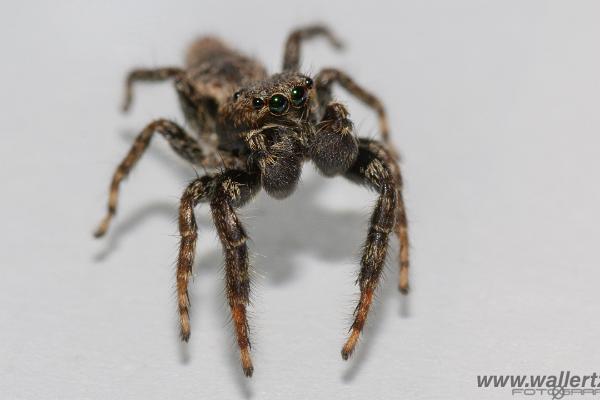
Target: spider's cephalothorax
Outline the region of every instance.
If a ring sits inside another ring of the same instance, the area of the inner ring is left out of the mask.
[[[390,234],[395,233],[400,241],[399,288],[405,294],[408,289],[408,268],[409,264],[407,223],[402,194],[402,181],[395,151],[389,139],[386,114],[379,100],[338,69],[323,69],[312,78],[298,72],[301,41],[316,36],[324,36],[337,48],[340,42],[324,26],[309,26],[295,31],[287,39],[282,73],[268,76],[262,64],[231,49],[215,38],[201,38],[190,47],[185,68],[137,69],[128,74],[124,110],[128,109],[132,99],[132,86],[135,81],[157,81],[173,78],[184,114],[197,137],[192,137],[176,123],[165,119],[154,120],[138,135],[133,146],[114,174],[110,188],[108,212],[95,233],[97,237],[104,235],[117,208],[119,186],[146,149],[154,133],[160,133],[181,157],[212,172],[191,182],[182,195],[179,212],[179,227],[181,238],[177,267],[177,287],[181,337],[186,342],[190,335],[188,284],[194,260],[197,232],[194,208],[200,202],[209,203],[216,228],[224,250],[227,295],[238,342],[244,374],[251,376],[253,372],[246,309],[249,303],[249,265],[246,233],[234,210],[247,203],[262,187],[272,197],[283,198],[292,193],[300,177],[303,163],[310,159],[325,176],[340,175],[376,190],[379,195],[371,218],[369,231],[365,242],[358,281],[361,293],[348,339],[342,349],[342,358],[347,359],[354,349],[365,322],[384,264]],[[340,85],[378,113],[383,142],[357,138],[345,106],[333,100],[331,90],[334,82]]]

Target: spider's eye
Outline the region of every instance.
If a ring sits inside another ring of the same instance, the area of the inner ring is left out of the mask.
[[[264,101],[260,98],[254,98],[252,101],[253,107],[257,110],[261,109],[264,105]]]
[[[288,106],[288,101],[286,97],[284,95],[280,94],[274,94],[269,100],[269,110],[274,114],[282,114],[287,110]]]
[[[234,93],[233,98],[234,101],[237,101],[241,95],[241,91],[238,91]]]
[[[305,88],[300,86],[298,86],[291,89],[291,101],[294,106],[300,106],[304,104],[307,98],[307,92]]]
[[[307,77],[306,77],[304,82],[306,87],[310,89],[311,87],[312,89],[313,84],[313,80],[311,78]]]

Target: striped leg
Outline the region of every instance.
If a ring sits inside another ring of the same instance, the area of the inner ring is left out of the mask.
[[[327,105],[322,119],[317,125],[317,129],[313,140],[309,147],[309,153],[310,157],[321,172],[327,176],[333,176],[345,172],[354,162],[357,156],[358,150],[357,140],[353,133],[353,125],[349,118],[349,114],[345,106],[339,103],[333,102]]]
[[[353,166],[347,171],[346,176],[355,182],[364,184],[374,189],[380,194],[371,217],[370,226],[361,261],[361,268],[358,279],[360,290],[360,298],[354,314],[354,321],[351,327],[349,336],[342,350],[342,357],[346,360],[353,352],[365,323],[371,303],[383,269],[388,247],[388,238],[395,225],[397,202],[397,183],[392,169],[384,156],[378,149],[363,142],[359,147],[359,154]]]
[[[320,71],[315,78],[315,87],[317,91],[320,107],[322,108],[332,100],[331,86],[335,83],[337,83],[350,93],[356,97],[366,105],[371,108],[377,113],[379,121],[380,129],[383,141],[388,147],[392,149],[392,154],[396,159],[396,152],[393,148],[389,133],[389,127],[386,114],[385,109],[381,101],[374,95],[359,85],[345,73],[337,69],[329,68]]]
[[[179,126],[175,123],[171,121],[163,119],[159,119],[147,125],[137,137],[133,145],[126,156],[116,170],[113,176],[110,187],[110,192],[106,216],[102,220],[94,235],[99,238],[104,235],[108,229],[111,221],[116,213],[120,183],[129,173],[141,157],[148,146],[155,132],[159,133],[166,139],[177,154],[191,163],[211,167],[219,166],[222,164],[221,159],[218,154],[205,154],[197,141],[191,137]]]
[[[328,39],[331,44],[336,48],[341,48],[342,46],[341,42],[335,37],[327,27],[320,25],[310,25],[293,31],[288,37],[285,45],[283,67],[283,71],[297,70],[300,65],[300,46],[303,40],[310,39],[317,36],[323,36]]]
[[[371,147],[381,158],[385,160],[387,164],[390,168],[397,182],[397,196],[396,223],[394,229],[396,235],[399,241],[399,289],[402,294],[407,294],[409,290],[409,247],[408,224],[405,206],[402,192],[403,188],[403,181],[398,162],[388,154],[382,144],[375,141],[360,139],[361,146]]]
[[[122,111],[128,111],[131,105],[133,97],[133,83],[140,81],[163,81],[183,74],[183,70],[177,67],[163,67],[165,68],[151,69],[135,69],[130,71],[126,79],[125,95],[122,106]]]
[[[225,276],[226,291],[239,347],[242,367],[246,376],[251,377],[253,370],[250,354],[249,332],[246,311],[249,301],[250,286],[248,252],[246,243],[247,235],[234,210],[250,200],[258,191],[260,183],[260,175],[236,170],[229,170],[213,177],[202,177],[191,183],[185,191],[181,200],[179,223],[181,239],[177,270],[177,280],[178,302],[182,340],[187,341],[190,335],[188,283],[191,274],[197,236],[197,227],[193,211],[194,207],[201,201],[209,201],[214,222],[223,247],[225,259]]]

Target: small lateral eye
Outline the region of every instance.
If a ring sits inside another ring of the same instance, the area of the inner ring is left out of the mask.
[[[253,107],[257,110],[261,109],[264,105],[264,101],[260,98],[254,98],[252,101]]]
[[[280,94],[274,94],[269,100],[269,110],[274,114],[278,115],[282,114],[287,110],[288,106],[288,101],[286,97],[284,95]]]
[[[306,77],[304,81],[305,86],[310,89],[311,87],[312,89],[313,84],[313,80],[311,78],[307,77]]]
[[[241,95],[241,91],[238,91],[234,93],[233,97],[234,101],[237,101]]]
[[[307,98],[307,92],[305,88],[301,86],[298,86],[291,89],[291,101],[293,105],[297,107],[303,105],[305,102]]]

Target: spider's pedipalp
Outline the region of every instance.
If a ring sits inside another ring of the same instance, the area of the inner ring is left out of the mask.
[[[356,138],[353,132],[353,124],[348,118],[349,114],[345,106],[339,103],[332,102],[326,106],[323,120],[317,124],[316,131],[313,139],[309,146],[309,153],[310,157],[320,171],[326,176],[332,176],[345,172],[354,162],[358,153],[358,147]]]
[[[304,151],[302,143],[292,130],[285,127],[277,126],[264,129],[250,135],[245,136],[245,140],[252,152],[249,158],[249,165],[259,170],[261,175],[261,183],[264,190],[271,196],[278,199],[282,199],[288,196],[295,190],[301,175],[304,156]]]
[[[332,97],[332,84],[337,83],[367,106],[371,108],[377,113],[383,142],[394,158],[397,159],[397,155],[389,136],[389,127],[385,110],[382,102],[374,95],[355,82],[349,75],[340,70],[332,68],[327,68],[320,71],[315,78],[315,88],[317,92],[320,105],[321,108],[325,107],[330,101]]]

